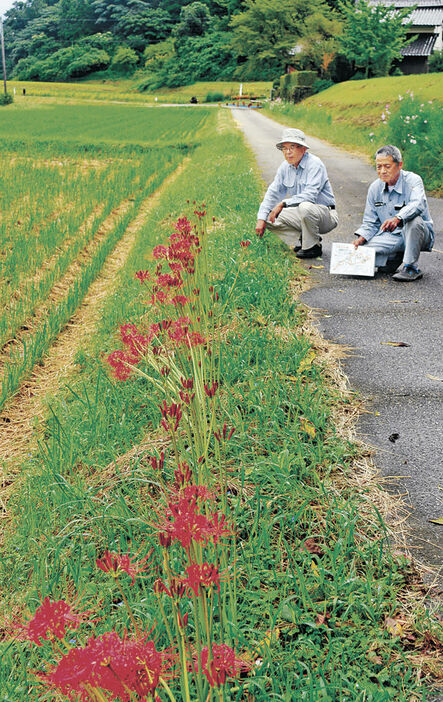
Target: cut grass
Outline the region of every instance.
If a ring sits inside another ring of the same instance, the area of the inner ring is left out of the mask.
[[[239,593],[238,624],[232,621],[232,634],[240,649],[252,651],[271,629],[275,634],[269,646],[262,644],[262,660],[251,676],[230,687],[229,700],[244,699],[247,690],[256,699],[369,702],[425,700],[427,675],[437,659],[428,649],[439,627],[423,607],[410,616],[403,602],[414,571],[408,561],[387,551],[385,525],[371,502],[371,491],[359,488],[353,479],[357,447],[336,433],[333,414],[350,400],[325,383],[323,361],[310,355],[311,341],[297,331],[306,316],[288,286],[298,270],[292,256],[273,240],[254,238],[245,255],[239,244],[253,231],[254,217],[262,186],[253,176],[252,158],[231,125],[229,113],[221,111],[219,129],[192,154],[191,163],[161,199],[140,233],[119,279],[120,285],[104,306],[100,325],[80,355],[77,373],[71,378],[70,388],[53,399],[52,418],[46,424],[46,441],[23,467],[29,476],[13,499],[0,576],[6,604],[18,616],[26,605],[34,611],[42,596],[63,597],[81,589],[88,601],[101,603],[95,634],[107,629],[111,620],[127,625],[118,601],[95,567],[95,557],[105,548],[155,547],[148,496],[155,495],[155,476],[146,460],[149,441],[158,446],[159,399],[148,382],[134,378],[121,385],[110,379],[103,368],[102,354],[116,345],[114,332],[117,322],[136,321],[146,312],[143,291],[133,272],[152,265],[151,247],[165,240],[171,222],[187,208],[186,200],[204,202],[216,219],[211,231],[212,277],[221,301],[227,301],[224,339],[220,358],[222,407],[236,431],[225,452],[229,468],[229,506],[235,518],[238,543],[236,570]],[[0,687],[4,700],[37,699],[37,685],[30,671],[39,667],[41,651],[7,638],[1,645]],[[124,591],[147,629],[158,619],[150,580],[141,580]],[[401,623],[402,635],[393,636],[386,625],[387,616]],[[162,644],[166,637],[161,625],[157,629]],[[315,431],[305,431],[308,421]]]

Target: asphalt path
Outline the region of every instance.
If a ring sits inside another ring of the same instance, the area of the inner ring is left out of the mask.
[[[376,178],[376,170],[361,158],[308,135],[311,151],[320,157],[326,165],[336,199],[339,217],[339,227],[323,237],[323,258],[304,261],[303,266],[324,265],[323,270],[310,269],[313,285],[302,297],[303,302],[316,310],[319,328],[325,338],[352,348],[351,355],[342,362],[351,384],[364,400],[367,412],[360,415],[357,430],[361,438],[375,448],[374,460],[383,476],[395,476],[390,489],[401,492],[410,508],[410,551],[417,561],[441,573],[443,546],[443,526],[432,524],[429,519],[443,518],[443,358],[442,351],[443,329],[443,231],[443,199],[428,198],[436,236],[433,253],[421,253],[419,266],[425,274],[421,280],[411,283],[396,283],[391,276],[376,274],[375,278],[329,275],[331,242],[353,242],[353,233],[361,222],[368,185]],[[254,152],[264,180],[271,183],[283,155],[275,146],[283,129],[281,125],[255,111],[235,108],[232,112]],[[389,345],[388,341],[409,344],[401,347]]]

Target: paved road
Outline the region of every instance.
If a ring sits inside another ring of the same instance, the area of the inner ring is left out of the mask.
[[[360,392],[370,413],[361,415],[358,426],[361,437],[376,448],[375,461],[384,476],[398,476],[397,489],[407,494],[411,509],[410,525],[413,529],[410,546],[416,560],[437,569],[441,568],[443,548],[443,526],[433,525],[427,520],[443,516],[443,353],[443,282],[443,200],[428,198],[437,233],[434,252],[421,254],[420,263],[425,277],[413,283],[397,283],[388,275],[379,275],[372,279],[328,275],[331,241],[352,241],[354,232],[361,220],[368,184],[376,178],[375,170],[361,159],[323,141],[309,137],[312,152],[324,161],[335,193],[340,221],[339,227],[323,239],[323,270],[311,270],[315,284],[302,298],[307,305],[319,310],[318,323],[323,336],[355,349],[343,365],[352,385]],[[233,114],[251,145],[265,181],[270,183],[283,156],[275,147],[283,126],[254,111],[234,109]],[[409,347],[385,346],[385,341],[404,341]],[[388,438],[398,434],[395,444]],[[303,263],[307,268],[312,261]]]

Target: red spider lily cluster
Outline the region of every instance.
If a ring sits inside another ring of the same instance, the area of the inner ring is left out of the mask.
[[[114,375],[122,381],[140,376],[150,383],[158,399],[159,420],[164,446],[157,455],[149,455],[143,465],[158,489],[145,514],[137,515],[153,533],[150,543],[158,543],[156,553],[143,542],[139,550],[149,553],[144,557],[107,550],[96,558],[95,566],[110,576],[127,614],[119,629],[91,636],[84,619],[63,601],[50,602],[47,597],[25,628],[27,639],[39,645],[42,639],[55,645],[52,660],[38,679],[73,700],[120,701],[176,700],[208,702],[214,699],[226,699],[224,690],[231,679],[250,669],[252,663],[236,654],[232,637],[235,606],[231,581],[235,576],[235,528],[227,516],[226,473],[222,463],[235,430],[223,421],[221,382],[215,360],[220,355],[214,344],[219,294],[208,281],[207,236],[204,226],[206,213],[204,205],[195,209],[196,225],[185,217],[178,219],[168,244],[154,247],[155,272],[137,271],[136,276],[147,291],[149,318],[144,325],[122,324],[119,331],[123,348],[112,352],[107,359]],[[151,639],[141,634],[148,625],[134,605],[143,578],[143,597],[148,589],[155,596],[163,625]],[[83,644],[73,648],[64,641],[66,629],[74,629]],[[126,631],[129,616],[130,632],[121,636],[117,631]]]

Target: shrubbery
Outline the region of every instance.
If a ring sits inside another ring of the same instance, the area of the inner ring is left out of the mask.
[[[79,44],[59,50],[43,60],[35,60],[29,57],[20,60],[16,66],[15,76],[18,80],[63,81],[83,76],[89,73],[107,68],[110,63],[110,56],[105,50],[92,47],[86,50]]]
[[[0,106],[4,106],[13,103],[13,97],[11,94],[7,93],[6,94],[2,93],[4,94],[0,94]]]
[[[428,64],[429,72],[443,72],[443,50],[439,50],[432,53],[428,60]]]
[[[422,176],[428,189],[435,189],[440,188],[443,181],[443,172],[441,146],[441,135],[443,131],[443,113],[439,104],[431,101],[423,102],[415,98],[411,91],[407,96],[399,96],[398,109],[393,109],[386,126],[386,143],[396,144],[402,151],[405,168],[416,172]]]

